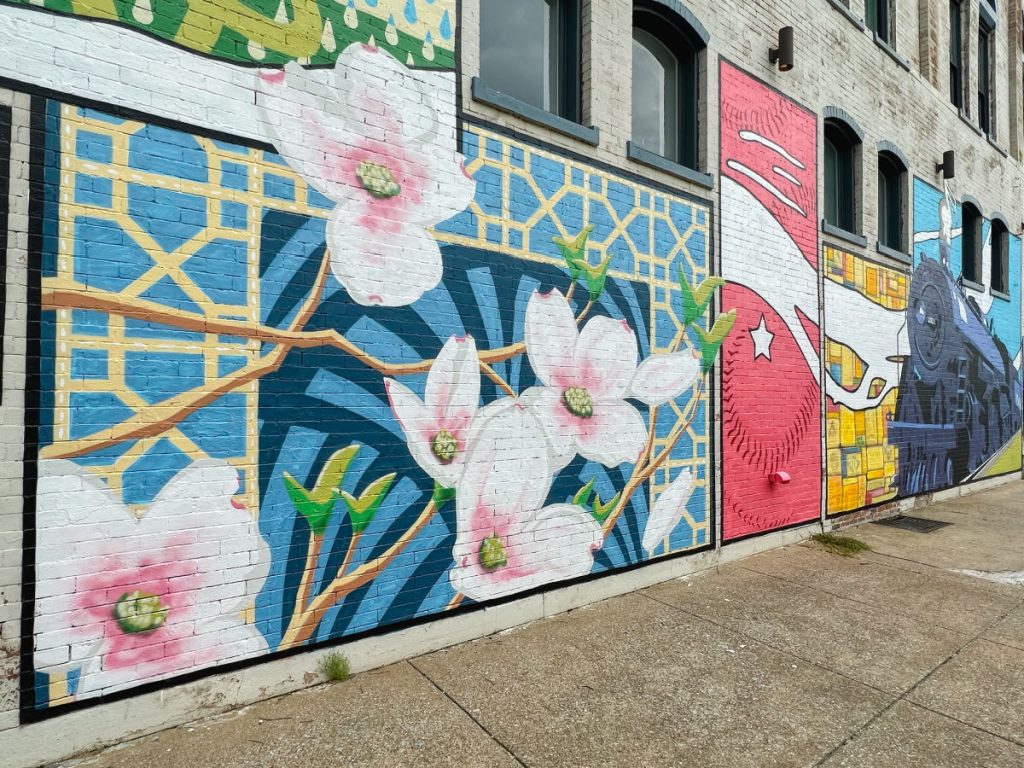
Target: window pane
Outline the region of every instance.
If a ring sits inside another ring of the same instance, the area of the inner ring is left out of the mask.
[[[481,79],[490,87],[526,102],[550,111],[559,112],[557,86],[559,82],[557,20],[558,0],[481,0],[480,46],[481,62]]]
[[[825,166],[824,175],[825,221],[835,226],[841,226],[839,219],[838,151],[833,143],[826,138],[824,149],[824,156]]]
[[[640,147],[675,161],[679,160],[678,112],[679,108],[679,75],[677,61],[669,49],[652,35],[642,30],[634,29],[633,36],[632,111],[632,139]]]
[[[991,107],[990,102],[990,46],[992,33],[982,24],[979,28],[978,61],[978,105],[979,125],[985,133],[991,133],[990,118]]]
[[[951,0],[949,7],[950,39],[949,50],[950,74],[950,98],[952,103],[958,107],[962,107],[963,92],[962,81],[962,69],[961,8],[959,2]]]

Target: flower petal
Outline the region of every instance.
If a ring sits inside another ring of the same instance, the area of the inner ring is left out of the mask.
[[[353,300],[363,305],[403,306],[415,302],[427,291],[437,286],[442,276],[443,266],[439,247],[431,235],[423,228],[414,224],[405,224],[395,233],[375,233],[342,207],[338,207],[332,212],[327,228],[327,243],[330,249],[332,273],[346,288]]]
[[[528,302],[525,319],[524,337],[531,367],[539,379],[546,385],[563,391],[574,385],[575,374],[573,358],[573,351],[576,347],[578,335],[573,312],[567,301],[560,291],[556,289],[546,294],[535,291]]]
[[[635,334],[626,321],[600,316],[589,320],[581,332],[574,353],[574,385],[586,389],[594,399],[623,397],[636,369],[638,348]]]
[[[545,500],[551,485],[551,474],[542,429],[530,412],[520,404],[496,409],[474,433],[463,474],[457,489],[457,538],[452,554],[457,564],[478,554],[482,541],[497,529],[522,524],[522,517],[530,510],[539,508]]]
[[[338,103],[334,98],[335,89],[328,70],[306,70],[295,62],[289,62],[282,70],[264,70],[257,77],[256,100],[267,137],[288,164],[308,182],[324,195],[337,200],[338,185],[329,180],[327,172],[331,160],[325,151],[325,146],[348,143],[344,138],[344,123],[339,116],[326,113]]]
[[[461,450],[450,464],[442,464],[431,449],[431,442],[442,427],[441,423],[434,413],[408,387],[394,379],[385,378],[384,382],[391,406],[397,420],[405,433],[409,451],[416,463],[431,477],[445,487],[454,487],[462,471],[465,457]]]
[[[651,406],[663,404],[678,397],[692,386],[699,379],[701,372],[701,363],[690,350],[669,354],[653,355],[641,362],[630,384],[628,396],[636,398]]]
[[[449,425],[467,428],[479,406],[481,382],[480,377],[480,365],[475,342],[472,336],[461,337],[451,336],[443,346],[428,374],[425,390],[425,405],[437,419]]]
[[[562,402],[561,395],[558,391],[547,387],[532,387],[521,394],[520,401],[529,408],[543,429],[550,458],[552,472],[556,474],[571,462],[577,453],[576,438],[580,428],[578,425],[582,420],[569,413]]]
[[[581,421],[582,425],[577,436],[577,444],[580,454],[587,459],[612,467],[625,462],[636,462],[645,445],[648,435],[644,419],[634,406],[622,400],[608,400],[595,403],[592,417]]]
[[[588,575],[593,565],[594,552],[604,542],[601,527],[591,515],[579,506],[567,504],[555,504],[533,512],[520,526],[509,532],[506,541],[507,566],[490,571],[480,566],[478,553],[452,570],[450,578],[454,589],[479,602],[498,598],[535,588],[549,583]]]
[[[689,469],[684,469],[657,498],[654,503],[647,521],[642,540],[642,548],[650,553],[667,537],[672,533],[682,516],[693,489],[693,475]]]

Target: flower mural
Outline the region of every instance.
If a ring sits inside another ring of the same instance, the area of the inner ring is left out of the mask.
[[[332,70],[310,70],[290,61],[282,70],[262,70],[258,79],[258,101],[268,134],[288,164],[336,205],[326,225],[332,272],[359,305],[407,306],[439,283],[443,271],[440,250],[428,228],[467,208],[476,186],[463,170],[463,159],[455,150],[454,118],[449,104],[445,114],[435,104],[427,73],[410,70],[376,45],[352,44],[338,58]]]
[[[693,490],[693,473],[684,469],[658,497],[652,508],[646,524],[642,540],[642,547],[649,552],[657,548],[664,539],[669,536],[681,519],[687,503]]]
[[[457,538],[452,553],[455,565],[449,576],[453,589],[479,602],[517,593],[554,581],[587,575],[593,564],[593,553],[604,542],[600,525],[589,512],[575,504],[545,504],[550,489],[551,467],[542,429],[530,411],[518,403],[499,403],[491,408],[472,444],[457,495]]]
[[[248,658],[268,651],[264,637],[244,618],[268,571],[269,553],[257,530],[253,514],[233,498],[239,488],[239,472],[219,460],[198,461],[175,475],[141,516],[134,515],[102,482],[71,461],[41,461],[37,505],[36,670],[69,673],[77,677],[76,696],[82,698],[104,694],[185,671]]]

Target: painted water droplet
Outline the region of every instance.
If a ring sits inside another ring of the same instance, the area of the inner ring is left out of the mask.
[[[385,32],[385,38],[388,43],[393,46],[397,45],[399,40],[397,29],[393,15],[389,15],[387,26]]]
[[[347,27],[354,29],[358,27],[358,15],[355,7],[354,0],[348,0],[348,5],[344,13],[344,21]]]
[[[247,51],[250,56],[251,57],[256,60],[263,60],[266,55],[266,51],[262,45],[257,40],[249,40],[247,47]]]
[[[371,8],[375,8],[378,4],[378,0],[364,0],[367,6]]]
[[[152,9],[151,0],[137,0],[132,9],[132,15],[135,21],[147,25],[152,23],[154,19],[154,14]]]
[[[448,40],[452,38],[452,33],[453,33],[449,11],[446,9],[443,14],[439,29],[440,34],[442,39]]]
[[[428,30],[426,34],[422,51],[424,58],[429,61],[433,61],[435,53],[431,34]]]
[[[285,0],[281,0],[275,15],[274,20],[276,23],[283,24],[287,24],[289,20]]]
[[[374,36],[372,34],[367,42],[367,46],[371,48],[375,48],[377,47],[377,43]]]
[[[323,49],[329,53],[333,53],[336,49],[337,46],[332,25],[331,20],[327,19],[324,24],[321,42]]]
[[[415,0],[406,0],[404,15],[406,19],[409,23],[416,23],[418,19]]]
[[[413,66],[415,65],[415,61],[411,53],[411,52],[407,54],[407,60],[406,62],[407,66]]]
[[[303,56],[296,60],[299,65],[305,66],[309,66],[311,63],[311,57],[307,56]]]

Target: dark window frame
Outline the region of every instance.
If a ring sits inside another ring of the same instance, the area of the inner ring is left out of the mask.
[[[481,22],[480,29],[481,71],[479,81],[493,91],[530,107],[578,124],[582,124],[582,49],[582,33],[583,27],[582,0],[544,0],[557,3],[556,10],[558,21],[551,43],[555,48],[555,66],[557,71],[554,77],[556,92],[550,95],[552,105],[547,109],[540,105],[521,100],[510,94],[504,94],[500,89],[492,87],[483,72],[482,51],[486,45]],[[481,2],[481,15],[485,11]]]
[[[950,100],[958,109],[963,110],[964,104],[964,83],[963,79],[964,65],[963,36],[963,14],[964,4],[963,0],[949,0],[949,20],[950,24],[949,45],[949,74]]]
[[[992,118],[993,108],[992,98],[993,72],[993,62],[995,47],[995,30],[987,24],[984,19],[979,19],[978,48],[978,91],[977,96],[978,124],[982,131],[991,138],[995,138],[995,122]]]
[[[898,252],[907,252],[904,221],[904,187],[908,170],[900,158],[891,152],[883,150],[878,153],[878,218],[877,222],[878,240],[883,246]]]
[[[1004,222],[997,218],[992,218],[990,225],[990,285],[992,290],[1004,294],[1009,294],[1009,231]]]
[[[849,232],[856,232],[858,196],[857,192],[856,153],[861,141],[856,132],[847,124],[837,118],[829,118],[824,121],[824,161],[823,180],[824,192],[824,221],[830,225]]]
[[[982,233],[983,221],[981,211],[971,203],[966,202],[961,205],[961,217],[962,221],[961,234],[961,275],[964,280],[976,284],[981,284]]]
[[[867,28],[872,30],[876,37],[890,46],[894,42],[893,21],[890,4],[890,0],[865,0],[865,14],[864,21]]]
[[[633,4],[632,29],[640,29],[656,38],[674,55],[678,66],[678,92],[676,96],[676,112],[677,138],[673,153],[666,155],[665,159],[694,170],[699,170],[701,121],[700,116],[700,87],[701,55],[706,49],[706,42],[697,31],[684,19],[656,0],[639,0]]]

